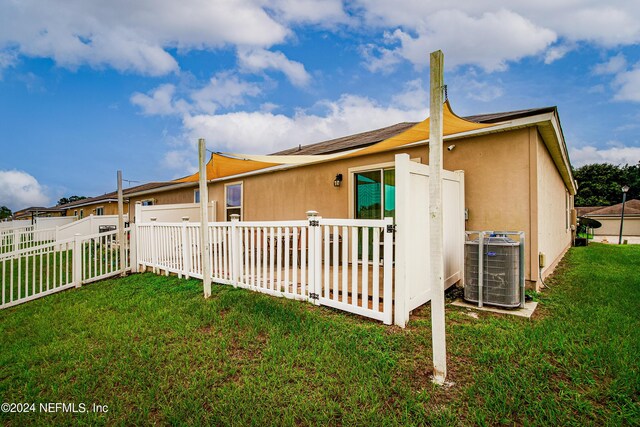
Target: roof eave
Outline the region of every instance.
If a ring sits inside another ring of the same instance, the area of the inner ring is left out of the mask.
[[[571,169],[568,153],[557,115],[557,111],[554,107],[553,111],[532,116],[514,119],[486,128],[478,129],[445,136],[443,140],[447,141],[496,133],[534,126],[546,131],[540,133],[546,146],[550,153],[571,195],[575,195],[577,190]],[[308,166],[310,164],[299,164],[295,165],[281,165],[235,175],[210,180],[206,182],[212,183],[236,179],[300,167]],[[183,188],[198,186],[197,181],[187,183],[179,183],[155,189],[129,194],[130,198]],[[386,151],[395,151],[400,148],[426,145],[430,141],[426,139],[399,147],[392,148]],[[336,161],[334,159],[311,163],[316,164]],[[345,150],[346,155],[350,150]]]

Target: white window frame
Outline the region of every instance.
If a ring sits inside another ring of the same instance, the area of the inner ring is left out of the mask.
[[[73,214],[76,218],[78,215],[78,210],[74,210],[74,214]]]
[[[143,206],[154,206],[155,204],[155,199],[143,199],[145,200],[141,200],[142,207]],[[150,201],[150,205],[149,203]],[[145,204],[146,203],[148,204]]]
[[[80,209],[80,214],[79,219],[83,219],[84,217],[84,209]]]
[[[570,229],[571,225],[570,210],[571,212],[570,205],[571,205],[570,200],[570,195],[568,190],[565,190],[565,217],[566,221],[565,225],[566,225],[565,231],[568,232]]]
[[[349,219],[355,219],[355,174],[358,173],[380,170],[384,170],[395,169],[395,161],[387,162],[367,165],[352,167],[348,169],[349,203]],[[409,159],[414,162],[421,163],[421,157],[414,158]],[[384,193],[382,195],[382,211],[384,211]]]
[[[100,206],[96,207],[96,216],[103,216],[104,214],[104,206]],[[102,210],[102,213],[99,213],[99,210]]]
[[[195,189],[194,191],[193,189],[193,196],[194,194],[193,201],[195,203],[199,203],[199,189]]]
[[[226,211],[229,209],[240,209],[240,220],[242,221],[244,217],[244,188],[243,181],[234,181],[236,182],[224,183],[224,200],[225,204],[224,211],[224,220],[226,221],[228,216]],[[236,185],[241,185],[241,190],[240,207],[227,207],[227,187]]]

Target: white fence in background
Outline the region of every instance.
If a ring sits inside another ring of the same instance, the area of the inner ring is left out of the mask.
[[[15,220],[11,221],[1,221],[0,224],[0,230],[3,230],[17,228],[23,228],[32,225],[32,221],[30,220]]]
[[[34,218],[35,226],[35,230],[42,229],[48,229],[63,226],[72,223],[78,219],[76,216],[66,216],[64,217],[38,217]]]
[[[144,206],[138,202],[135,208],[135,217],[134,221],[140,223],[149,223],[154,217],[157,222],[181,222],[183,217],[188,217],[190,222],[200,222],[200,203],[168,204]],[[217,201],[210,201],[209,210],[209,222],[213,222],[217,221],[216,210],[217,212]]]
[[[315,217],[301,221],[245,222],[234,221],[209,223],[208,228],[213,281],[240,287],[272,295],[308,301],[357,314],[392,324],[393,219],[373,220],[327,219]],[[137,263],[156,272],[175,273],[180,276],[202,278],[202,254],[199,237],[200,224],[184,221],[180,223],[165,223],[153,222],[136,224]]]
[[[74,237],[76,234],[85,235],[95,234],[100,232],[102,227],[117,227],[118,223],[118,215],[89,215],[89,216],[69,224],[61,226],[56,228],[56,239],[61,240]],[[128,222],[128,215],[124,214],[125,222]]]
[[[120,274],[120,245],[125,244],[125,270],[131,270],[130,255],[130,230],[126,228],[124,242],[117,241],[117,231],[75,237],[30,247],[0,255],[1,310],[3,309],[67,289]]]
[[[87,236],[93,234],[99,233],[103,227],[110,229],[117,227],[118,219],[117,215],[101,216],[92,216],[60,226],[43,229],[41,224],[48,224],[46,221],[35,225],[31,225],[24,227],[0,230],[0,254],[4,254],[35,246],[57,241],[61,241],[72,238],[76,235]]]
[[[36,226],[29,226],[19,228],[0,230],[0,254],[5,254],[34,246],[52,242],[56,240],[56,229],[43,229],[39,230],[34,227]]]

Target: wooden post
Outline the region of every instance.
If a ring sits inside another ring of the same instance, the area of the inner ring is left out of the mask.
[[[117,237],[119,244],[119,262],[120,276],[123,277],[126,275],[126,268],[125,255],[126,257],[124,222],[124,209],[123,200],[122,177],[122,171],[118,169],[117,174],[117,186],[118,208],[118,232]]]
[[[430,53],[430,115],[429,160],[430,170],[429,191],[430,203],[429,207],[430,235],[430,250],[431,264],[430,279],[432,292],[431,303],[432,326],[433,368],[433,382],[443,384],[446,378],[446,346],[445,323],[444,290],[444,265],[443,246],[444,242],[442,204],[443,197],[442,182],[443,156],[443,115],[444,57],[441,50]]]
[[[204,139],[200,138],[198,142],[199,156],[199,183],[200,205],[200,217],[201,221],[200,234],[200,242],[202,261],[202,269],[204,293],[205,298],[211,297],[211,265],[208,226],[208,193],[207,182],[206,159],[206,144]]]

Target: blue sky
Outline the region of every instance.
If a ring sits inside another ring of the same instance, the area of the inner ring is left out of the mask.
[[[0,1],[0,204],[16,209],[32,205],[52,205],[62,196],[95,195],[114,190],[116,170],[122,168],[125,179],[144,182],[173,179],[195,170],[197,137],[205,137],[211,150],[266,153],[407,121],[419,121],[428,115],[428,53],[441,48],[445,55],[445,77],[454,111],[466,115],[557,105],[574,166],[595,162],[638,163],[640,153],[640,2],[577,0],[533,1],[465,1],[301,0],[153,1],[69,2],[46,0]]]

